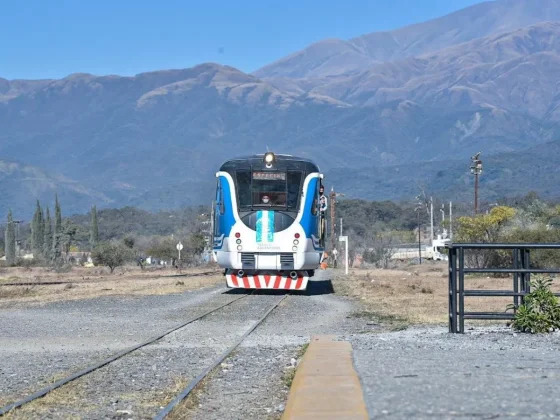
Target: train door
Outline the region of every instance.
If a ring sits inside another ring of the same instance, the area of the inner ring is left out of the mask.
[[[322,183],[322,179],[318,178],[316,193],[318,205],[318,229],[320,240],[321,247],[325,248],[326,236],[326,214],[321,211],[322,204],[320,198],[321,198],[320,193],[320,189],[323,185]]]
[[[320,182],[320,178],[316,178],[314,184],[315,187],[313,192],[314,198],[312,208],[312,216],[313,220],[314,232],[313,233],[317,235],[319,239],[320,246],[324,248],[324,240],[326,228],[323,217],[322,218],[320,207],[321,207],[319,189],[321,184]]]

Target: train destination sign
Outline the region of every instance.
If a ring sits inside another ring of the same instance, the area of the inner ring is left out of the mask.
[[[284,172],[253,172],[253,179],[256,180],[280,180],[284,181],[286,178],[286,173]]]

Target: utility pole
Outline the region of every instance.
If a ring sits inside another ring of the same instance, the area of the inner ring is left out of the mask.
[[[331,222],[331,230],[330,228],[331,236],[331,251],[336,248],[336,197],[345,195],[342,193],[337,193],[334,191],[334,187],[331,187],[331,191],[329,195],[331,204],[330,203],[331,214],[330,212]],[[341,221],[340,230],[342,234],[342,218]]]
[[[330,199],[331,221],[331,251],[335,249],[336,245],[336,232],[335,228],[336,222],[336,194],[334,190],[334,187],[331,187]]]
[[[421,238],[420,219],[420,211],[418,211],[418,242],[419,260],[419,264],[421,264]]]
[[[345,242],[345,274],[348,275],[348,236],[340,236],[339,239],[340,242]]]
[[[418,244],[419,260],[419,264],[421,264],[421,230],[420,217],[420,213],[422,209],[422,204],[420,200],[420,196],[416,196],[417,202],[415,210],[417,212],[418,222]]]
[[[479,177],[482,173],[482,161],[479,159],[481,152],[479,152],[471,158],[472,163],[470,168],[471,172],[475,177],[474,196],[474,214],[476,215],[478,212],[478,197],[479,181]]]
[[[433,199],[434,198],[430,197],[430,213],[431,229],[430,246],[433,247],[434,231],[434,227],[433,208]]]

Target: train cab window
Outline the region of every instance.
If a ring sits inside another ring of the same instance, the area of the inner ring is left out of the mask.
[[[236,177],[239,207],[241,209],[253,209],[266,208],[290,210],[295,211],[297,209],[301,188],[301,171],[274,172],[274,171],[252,171],[241,170],[236,172]]]
[[[252,177],[252,188],[251,192],[252,196],[252,203],[253,207],[281,207],[285,208],[287,203],[287,191],[286,172],[253,172]]]

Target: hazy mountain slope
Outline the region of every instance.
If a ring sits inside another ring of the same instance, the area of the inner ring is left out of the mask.
[[[433,20],[408,26],[392,31],[371,33],[349,40],[329,39],[315,43],[304,49],[263,67],[253,73],[260,78],[286,77],[295,78],[318,78],[361,71],[375,64],[430,53],[447,47],[490,35],[508,32],[526,26],[541,22],[560,20],[560,0],[498,0],[481,3]]]
[[[59,175],[48,173],[38,168],[8,161],[0,160],[0,220],[5,217],[10,207],[13,211],[14,217],[29,220],[35,208],[36,198],[44,203],[51,204],[51,211],[54,203],[55,192],[58,194],[66,214],[77,212],[82,212],[94,204],[102,206],[110,205],[115,202],[104,194],[94,190],[85,185]]]
[[[357,169],[339,168],[328,171],[326,177],[328,185],[334,184],[336,191],[345,193],[350,197],[377,200],[385,199],[413,201],[415,196],[420,194],[420,186],[428,193],[450,200],[472,202],[474,198],[474,178],[469,172],[470,162],[469,155],[465,154],[462,159],[418,163],[414,165],[398,165],[386,167],[366,167]],[[530,191],[535,191],[545,198],[560,199],[560,173],[557,169],[557,163],[560,159],[560,140],[542,145],[536,146],[520,151],[491,156],[482,156],[484,168],[483,174],[480,178],[480,197],[484,200],[494,200],[498,198],[522,195]]]
[[[198,156],[199,150],[213,156],[213,143],[227,132],[244,127],[252,120],[272,110],[279,112],[290,106],[328,105],[334,108],[345,105],[333,100],[315,95],[298,96],[284,93],[264,82],[229,67],[208,64],[181,71],[157,72],[131,77],[76,75],[52,82],[31,94],[23,94],[6,102],[0,108],[0,155],[61,172],[78,179],[86,177],[101,178],[106,174],[119,183],[127,183],[137,175],[131,172],[131,163],[136,165],[132,172],[151,167],[157,169],[142,173],[152,173],[148,187],[165,183],[159,176],[176,177],[207,164]],[[254,143],[261,140],[255,136]]]
[[[464,153],[461,158],[402,165],[380,166],[373,165],[357,168],[346,167],[340,168],[325,168],[325,183],[329,191],[332,185],[337,192],[343,192],[347,198],[358,198],[372,200],[405,200],[412,201],[423,189],[426,193],[448,200],[467,202],[473,202],[474,178],[469,172],[470,162],[470,154]],[[535,190],[542,198],[560,199],[560,172],[555,169],[560,158],[560,141],[554,141],[544,145],[534,146],[526,150],[487,156],[483,154],[484,172],[480,179],[480,196],[482,201],[494,201],[499,198],[522,195]],[[157,210],[191,205],[196,202],[188,199],[194,186],[190,183],[184,182],[135,199],[131,204],[151,210]],[[214,196],[215,178],[210,173],[195,186],[201,199],[195,203],[207,204],[211,202]]]
[[[479,39],[442,50],[432,54],[375,66],[369,70],[353,76],[335,78],[327,82],[317,80],[310,92],[330,96],[355,105],[372,105],[394,100],[411,100],[425,105],[457,108],[485,104],[543,117],[558,99],[557,75],[560,70],[560,21],[535,25],[508,33]]]
[[[23,94],[28,94],[50,83],[52,80],[15,80],[11,81],[4,79],[0,77],[0,104],[8,100],[16,97]]]
[[[368,107],[352,105],[360,95],[345,94],[333,100],[334,93],[316,89],[306,93],[283,89],[227,66],[205,64],[189,69],[147,73],[132,77],[76,75],[30,87],[0,104],[0,155],[3,159],[24,162],[65,176],[92,190],[105,194],[97,201],[119,205],[133,204],[153,209],[209,202],[212,198],[215,172],[223,160],[242,154],[262,152],[267,149],[313,158],[326,171],[338,167],[350,168],[402,164],[414,166],[420,161],[449,160],[483,150],[485,154],[515,151],[553,139],[560,130],[552,120],[544,122],[529,113],[527,98],[517,101],[518,109],[509,104],[510,109],[473,101],[445,101],[413,91],[424,103],[407,99],[368,102]],[[20,196],[4,192],[15,187],[0,183],[0,190],[14,205],[34,200],[35,190]],[[530,104],[545,103],[555,91],[552,87],[541,97],[535,96]],[[423,58],[422,65],[438,74],[437,63]],[[545,61],[535,61],[536,67],[528,73],[549,70]],[[385,73],[386,77],[396,78],[403,69],[396,63],[391,63],[394,74]],[[85,211],[93,200],[71,199]],[[508,83],[516,82],[510,76]],[[550,40],[546,48],[552,49]]]

